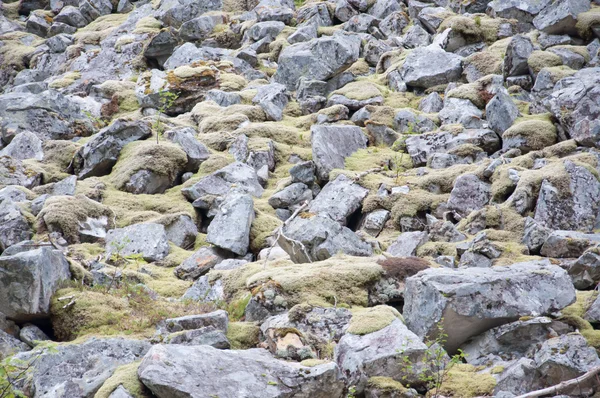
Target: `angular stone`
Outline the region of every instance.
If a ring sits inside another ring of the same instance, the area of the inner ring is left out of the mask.
[[[51,297],[59,287],[61,283],[70,279],[69,264],[62,252],[48,247],[42,247],[37,249],[25,251],[6,256],[0,256],[0,311],[10,318],[19,321],[23,321],[47,318],[49,314]]]
[[[311,140],[313,155],[313,160],[315,164],[318,178],[325,181],[329,179],[329,173],[336,168],[344,168],[344,159],[361,148],[366,148],[367,138],[359,127],[353,126],[327,125],[313,125],[311,128]]]
[[[235,398],[247,393],[256,398],[303,396],[314,398],[325,398],[340,397],[344,389],[344,383],[338,379],[338,368],[333,362],[308,368],[299,364],[277,360],[263,349],[233,350],[222,351],[208,346],[154,345],[143,359],[138,371],[139,378],[152,392],[160,398],[183,396],[191,398],[204,398],[215,394],[222,398]],[[220,369],[230,369],[224,373]]]
[[[554,313],[575,302],[575,290],[567,273],[559,267],[551,264],[548,260],[519,263],[504,267],[451,269],[445,268],[428,269],[406,279],[404,315],[408,327],[419,336],[436,336],[439,331],[437,327],[443,317],[443,332],[448,335],[445,347],[449,352],[453,352],[470,337],[477,335],[487,330],[516,320],[522,316],[537,316]]]
[[[362,187],[341,173],[336,179],[327,183],[311,203],[308,210],[313,213],[326,215],[345,226],[348,219],[353,213],[359,209],[363,200],[368,195],[368,190]]]
[[[134,224],[124,228],[113,229],[108,231],[106,237],[106,258],[110,259],[112,255],[124,256],[135,255],[141,255],[146,261],[151,262],[163,259],[169,254],[169,247],[165,229],[163,225],[155,223],[146,223],[142,224]]]
[[[186,280],[194,280],[206,273],[211,269],[224,260],[229,257],[225,251],[212,247],[205,247],[201,248],[175,268],[174,273],[178,278]]]
[[[249,235],[251,225],[255,215],[253,205],[253,200],[250,195],[233,191],[226,196],[216,215],[208,227],[207,242],[211,243],[219,247],[243,256],[247,253],[250,241]]]
[[[422,88],[427,88],[459,80],[462,72],[462,67],[461,65],[462,57],[445,51],[434,45],[415,49],[408,56],[404,62],[400,70],[401,77],[408,86]]]
[[[491,198],[491,185],[482,181],[475,174],[463,174],[456,179],[448,201],[448,209],[453,211],[460,217],[466,217],[473,211],[481,209],[488,204]]]
[[[600,243],[600,234],[589,234],[573,231],[554,230],[550,232],[541,249],[540,253],[542,256],[558,258],[576,258],[582,255],[589,248]]]

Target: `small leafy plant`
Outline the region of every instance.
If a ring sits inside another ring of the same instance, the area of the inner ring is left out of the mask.
[[[7,358],[0,362],[0,398],[24,398],[27,396],[19,388],[20,385],[30,377],[35,364],[43,354],[58,352],[51,342],[39,342],[36,348],[39,352],[28,360],[20,360],[13,358]]]
[[[459,348],[457,353],[449,358],[443,346],[446,342],[448,337],[443,328],[443,318],[437,323],[437,333],[435,338],[431,340],[428,335],[426,343],[428,348],[425,352],[424,358],[422,359],[421,364],[426,366],[421,366],[417,374],[417,378],[426,386],[427,390],[431,392],[430,398],[438,398],[440,395],[440,388],[447,376],[450,369],[456,364],[462,363],[467,355]],[[401,356],[401,363],[406,371],[406,373],[413,373],[415,369],[414,365],[408,356]]]
[[[156,132],[156,143],[159,144],[159,137],[164,131],[164,125],[162,122],[161,115],[166,112],[166,110],[170,108],[178,98],[180,96],[176,93],[171,91],[164,90],[159,92],[159,106],[156,120],[153,126]]]

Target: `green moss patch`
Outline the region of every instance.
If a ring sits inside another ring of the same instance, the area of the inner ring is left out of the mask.
[[[343,87],[333,92],[332,94],[342,95],[350,99],[360,101],[365,100],[379,96],[383,96],[381,90],[373,83],[366,81],[356,81],[347,84]]]
[[[385,396],[401,396],[408,390],[401,383],[389,377],[376,376],[368,379],[367,384],[368,388],[377,390],[378,392],[386,394]]]
[[[251,322],[230,322],[228,326],[227,335],[229,341],[232,349],[247,349],[256,347],[259,343],[260,328],[255,324]]]
[[[150,398],[154,396],[143,384],[138,378],[137,373],[140,363],[141,362],[135,362],[121,366],[116,369],[111,377],[107,379],[99,390],[95,394],[94,398],[109,398],[112,393],[120,386],[122,386],[135,398]]]
[[[543,149],[556,143],[558,138],[557,134],[557,130],[554,124],[547,118],[545,120],[541,119],[521,118],[516,121],[510,128],[503,133],[502,138],[505,140],[513,138],[520,140],[518,148],[523,152],[535,151]]]
[[[529,66],[533,72],[536,76],[543,67],[549,67],[558,66],[563,64],[561,57],[551,52],[547,51],[533,51],[527,61]]]
[[[477,373],[475,366],[464,364],[455,364],[448,372],[447,376],[442,383],[439,389],[436,393],[445,396],[452,396],[456,397],[469,398],[481,396],[492,396],[496,381],[494,377],[488,373]]]

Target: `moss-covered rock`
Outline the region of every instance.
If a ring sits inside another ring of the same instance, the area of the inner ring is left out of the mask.
[[[363,335],[375,332],[384,328],[391,324],[395,319],[399,319],[403,321],[402,315],[394,308],[386,305],[380,305],[375,307],[365,308],[357,308],[352,311],[352,317],[347,332],[358,335]]]
[[[556,143],[558,138],[557,133],[557,129],[547,115],[538,117],[528,117],[517,119],[513,125],[502,134],[503,142],[503,149],[518,148],[524,153],[543,149]]]
[[[112,376],[107,379],[99,390],[95,394],[94,398],[109,398],[112,393],[120,386],[122,386],[135,398],[150,398],[154,395],[148,390],[138,378],[137,372],[140,362],[133,362],[133,363],[125,365],[119,367],[113,372]]]
[[[256,347],[259,343],[260,328],[255,324],[251,322],[230,322],[228,326],[227,337],[231,345],[231,349],[247,349]]]
[[[547,67],[559,66],[563,64],[561,57],[551,52],[547,51],[533,51],[527,61],[529,67],[533,74],[537,75],[542,68]]]
[[[83,195],[78,195],[74,196],[56,196],[48,198],[42,210],[37,217],[39,223],[42,230],[55,231],[61,233],[66,240],[71,243],[79,243],[80,239],[79,235],[80,223],[85,222],[87,218],[98,218],[105,217],[107,224],[107,228],[113,228],[113,214],[110,208],[90,199]]]
[[[492,396],[494,388],[496,385],[496,380],[491,374],[478,372],[474,366],[465,364],[455,364],[448,372],[439,389],[436,393],[445,396],[449,396],[467,398],[482,396]]]

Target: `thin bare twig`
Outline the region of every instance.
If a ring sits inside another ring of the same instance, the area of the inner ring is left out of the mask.
[[[600,366],[593,368],[589,371],[581,376],[577,377],[577,378],[562,382],[556,385],[546,388],[534,391],[521,395],[515,398],[531,398],[540,397],[545,395],[558,393],[558,392],[577,385],[590,379],[596,376],[600,371]]]
[[[283,229],[294,219],[308,206],[308,202],[306,200],[299,208],[295,210],[293,214],[286,220],[283,223],[276,231],[276,237],[273,243],[269,248],[265,257],[263,268],[266,268],[267,263],[271,252],[274,247],[277,243],[280,237],[284,236],[283,237],[294,244],[298,244],[302,249],[309,262],[312,262],[309,257],[305,247],[300,241],[295,240],[288,237],[283,233]],[[291,249],[294,250],[294,248]]]

